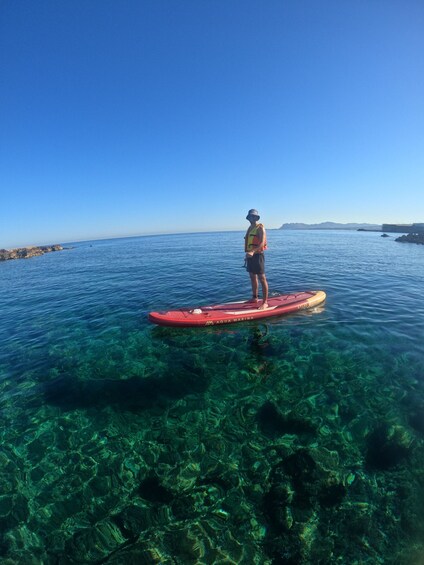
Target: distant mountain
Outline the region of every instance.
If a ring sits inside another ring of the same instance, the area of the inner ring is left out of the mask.
[[[323,222],[318,224],[292,223],[286,223],[282,225],[279,229],[286,230],[327,230],[331,229],[350,230],[376,230],[381,231],[382,227],[381,225],[362,223],[346,223],[346,224],[331,222]]]

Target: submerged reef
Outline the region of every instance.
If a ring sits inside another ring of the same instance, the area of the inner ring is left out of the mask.
[[[0,261],[3,261],[17,259],[26,259],[38,256],[43,255],[50,252],[60,251],[64,249],[61,245],[55,244],[57,245],[45,246],[34,246],[21,248],[17,248],[9,250],[4,249],[0,249]]]
[[[266,333],[259,326],[200,332],[159,329],[126,332],[117,328],[104,332],[98,340],[84,340],[80,332],[61,346],[50,345],[44,355],[50,362],[42,366],[33,359],[33,369],[10,384],[7,379],[0,380],[2,421],[0,457],[0,559],[1,563],[88,564],[232,564],[299,565],[338,563],[411,565],[424,553],[424,482],[423,365],[418,360],[395,354],[373,356],[373,350],[334,338],[330,332],[305,331],[295,326],[271,326]],[[20,355],[28,357],[27,350],[15,354],[16,365]]]

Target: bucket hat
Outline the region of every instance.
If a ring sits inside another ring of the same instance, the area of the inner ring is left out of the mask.
[[[259,221],[260,217],[260,216],[257,210],[255,209],[250,209],[247,214],[246,219],[249,219],[249,217],[256,217]]]

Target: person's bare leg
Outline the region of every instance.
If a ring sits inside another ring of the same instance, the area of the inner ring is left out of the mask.
[[[262,291],[263,302],[261,306],[259,308],[260,310],[265,309],[268,307],[268,285],[265,274],[261,274],[263,275],[258,275],[261,283]]]
[[[258,300],[258,277],[257,275],[253,273],[249,273],[251,281],[252,291],[252,297],[250,301],[253,302],[257,302]]]

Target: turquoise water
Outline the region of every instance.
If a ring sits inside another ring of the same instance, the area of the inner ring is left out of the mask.
[[[0,321],[1,432],[0,453],[0,562],[13,564],[124,563],[369,564],[384,563],[418,565],[424,558],[424,419],[424,246],[400,244],[377,233],[268,231],[267,273],[271,292],[318,289],[327,291],[326,306],[272,321],[202,329],[169,329],[152,326],[147,320],[149,310],[180,306],[195,306],[250,297],[250,283],[243,267],[242,232],[160,236],[78,243],[71,249],[37,258],[0,263],[1,316]]]

